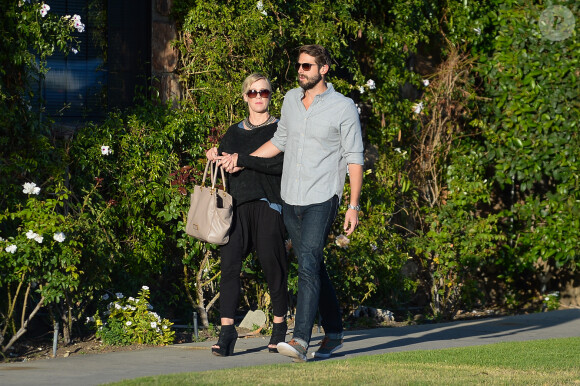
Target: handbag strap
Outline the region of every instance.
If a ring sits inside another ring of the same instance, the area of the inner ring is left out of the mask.
[[[209,161],[206,164],[205,170],[203,176],[201,184],[202,187],[205,186],[205,183],[209,166],[211,165],[209,164],[214,162],[212,161],[207,160]],[[210,175],[211,177],[211,174]]]
[[[204,186],[207,177],[208,167],[210,171],[211,188],[214,189],[217,181],[217,177],[218,169],[221,171],[221,175],[225,192],[227,192],[226,180],[222,165],[218,167],[215,166],[215,161],[209,161],[209,159],[206,165],[201,186]]]

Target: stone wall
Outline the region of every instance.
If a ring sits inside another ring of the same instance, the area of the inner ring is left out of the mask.
[[[560,304],[566,308],[569,307],[580,308],[580,273],[578,273],[570,278],[560,289]]]
[[[152,84],[159,92],[160,98],[162,102],[173,101],[174,107],[181,98],[181,88],[178,80],[178,76],[175,72],[178,64],[178,51],[171,46],[171,42],[177,38],[176,26],[170,16],[173,0],[152,0],[152,31],[151,35],[152,39],[151,59],[152,73]]]

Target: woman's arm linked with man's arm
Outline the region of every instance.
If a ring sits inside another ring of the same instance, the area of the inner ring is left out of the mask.
[[[276,156],[281,153],[281,150],[276,147],[271,141],[268,141],[255,151],[250,154],[250,156],[261,158],[272,158]],[[239,157],[237,153],[231,154],[224,153],[221,157],[219,157],[224,168],[227,172],[234,173],[242,169],[238,165],[238,159]]]

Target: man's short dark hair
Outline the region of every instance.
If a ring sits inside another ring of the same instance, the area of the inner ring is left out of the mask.
[[[299,57],[303,53],[311,56],[315,58],[316,63],[320,66],[326,65],[331,66],[331,58],[330,54],[326,48],[320,45],[315,44],[313,45],[305,45],[300,47],[298,55]]]

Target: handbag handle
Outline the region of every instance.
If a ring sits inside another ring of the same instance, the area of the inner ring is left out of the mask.
[[[206,180],[208,169],[209,167],[210,172],[210,176],[212,187],[211,185],[212,190],[215,189],[215,186],[217,179],[218,168],[221,172],[221,175],[224,187],[224,191],[228,192],[227,191],[226,181],[224,172],[222,166],[216,167],[214,166],[215,161],[208,161],[206,164],[201,186],[204,186]],[[211,168],[210,166],[211,163]]]

